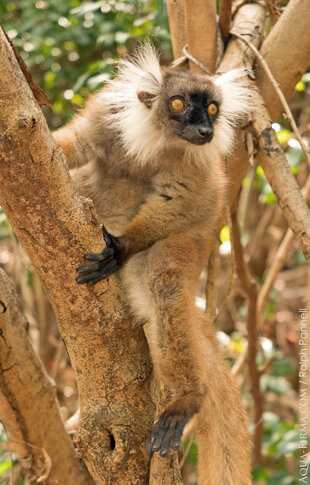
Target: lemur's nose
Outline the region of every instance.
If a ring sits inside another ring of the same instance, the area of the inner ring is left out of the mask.
[[[213,136],[213,129],[211,127],[207,126],[200,126],[198,129],[198,133],[203,137],[209,141],[211,141],[211,140]]]

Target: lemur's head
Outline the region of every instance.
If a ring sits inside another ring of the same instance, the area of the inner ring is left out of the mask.
[[[138,99],[145,104],[148,109],[152,109],[154,113],[153,118],[154,125],[165,130],[167,138],[179,138],[195,145],[203,145],[212,141],[216,127],[216,121],[220,113],[222,101],[221,90],[213,81],[210,77],[197,75],[189,71],[168,69],[163,72],[160,93],[155,97],[150,93],[138,91]]]
[[[130,155],[135,155],[141,164],[156,158],[160,150],[169,148],[169,145],[184,148],[185,152],[192,151],[207,159],[228,154],[233,145],[235,128],[239,121],[247,116],[250,110],[251,89],[249,87],[245,71],[239,68],[221,75],[208,76],[196,74],[189,71],[170,68],[161,68],[156,53],[150,45],[144,45],[131,60],[126,59],[120,62],[118,75],[102,93],[102,97],[111,109],[110,122],[120,131],[124,147]]]

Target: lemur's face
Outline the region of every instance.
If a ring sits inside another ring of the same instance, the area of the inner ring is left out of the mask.
[[[158,99],[156,118],[163,126],[170,138],[178,137],[192,144],[201,145],[211,142],[216,128],[216,120],[219,114],[221,101],[221,95],[220,91],[209,78],[193,74],[186,71],[171,71],[167,70],[164,76],[162,89]]]

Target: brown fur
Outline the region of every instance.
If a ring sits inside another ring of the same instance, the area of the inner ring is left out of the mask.
[[[117,236],[125,264],[119,272],[137,321],[148,321],[148,340],[157,377],[169,391],[170,399],[155,428],[159,433],[167,427],[182,426],[193,415],[197,413],[199,444],[199,485],[248,485],[250,481],[250,447],[247,429],[248,423],[239,392],[214,336],[211,324],[195,305],[196,288],[199,275],[207,260],[215,238],[215,220],[223,206],[223,176],[219,159],[204,165],[185,155],[183,140],[160,152],[155,164],[140,165],[124,151],[119,135],[105,123],[104,107],[95,96],[69,125],[55,133],[56,143],[64,148],[72,176],[82,195],[93,199],[99,218],[111,233]],[[177,73],[175,89],[177,93],[179,83],[187,85],[189,90],[201,85],[202,78],[184,73]],[[165,116],[165,108],[158,103],[158,116]]]

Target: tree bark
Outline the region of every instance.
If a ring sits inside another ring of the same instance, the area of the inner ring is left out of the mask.
[[[22,312],[12,283],[3,270],[0,268],[0,290],[1,300],[6,309],[0,311],[1,338],[0,343],[0,417],[5,426],[11,447],[16,451],[31,483],[36,482],[38,478],[46,477],[44,481],[47,485],[52,485],[65,483],[69,485],[90,485],[94,484],[87,471],[74,456],[73,444],[65,430],[56,398],[56,392],[47,375],[42,364],[34,352],[28,337],[28,323]]]
[[[226,43],[229,37],[230,26],[231,20],[231,16],[232,0],[223,0],[220,2],[219,13],[219,22],[222,38],[224,43]]]
[[[183,48],[186,44],[185,14],[184,9],[184,0],[167,0],[167,5],[172,45],[174,58],[176,59],[183,56]]]
[[[296,82],[305,71],[310,61],[310,36],[305,34],[310,28],[310,10],[307,0],[289,0],[289,13],[285,11],[261,47],[260,52],[266,52],[265,59],[272,68],[272,72],[287,98],[292,94]],[[248,33],[247,38],[252,40],[255,46],[262,37],[261,21],[263,14],[263,7],[256,4],[246,4],[240,8],[235,17],[232,29],[244,34]],[[240,188],[242,180],[249,166],[248,154],[242,138],[237,145],[233,154],[229,159],[228,164],[229,195],[230,201],[233,201]],[[242,42],[236,39],[231,39],[228,45],[218,71],[223,72],[236,67],[247,65],[250,61],[254,62],[253,54],[250,50],[245,48]],[[282,109],[281,103],[275,94],[274,89],[266,75],[258,69],[256,83],[258,88],[264,99],[267,108],[272,120],[276,120]],[[219,220],[219,228],[224,222],[225,218],[223,215]],[[270,41],[270,37],[273,32],[273,42]],[[280,56],[282,59],[281,63],[277,60]],[[294,43],[289,41],[294,38]]]
[[[263,169],[276,197],[280,207],[302,250],[308,262],[310,263],[310,212],[293,175],[284,153],[276,137],[275,131],[272,129],[270,117],[268,112],[261,97],[258,95],[256,100],[254,124],[254,127],[258,141],[258,146],[259,150],[257,156],[259,162]]]
[[[96,483],[101,484],[147,484],[149,473],[149,461],[144,451],[145,443],[153,425],[154,405],[150,396],[150,379],[152,369],[147,346],[143,331],[133,325],[123,300],[118,277],[113,275],[108,282],[101,282],[94,288],[77,285],[75,267],[83,263],[82,255],[87,251],[97,252],[102,249],[102,237],[91,206],[86,200],[77,196],[68,173],[62,151],[56,148],[43,116],[19,67],[12,51],[2,32],[0,32],[1,95],[0,104],[0,202],[13,228],[32,261],[43,283],[54,308],[62,337],[65,342],[78,383],[81,411],[81,431],[76,441],[80,456],[84,459]]]
[[[310,6],[308,0],[290,0],[279,20],[275,25],[261,47],[260,51],[280,86],[281,90],[288,100],[294,91],[294,87],[304,73],[310,61],[310,36],[308,35],[310,26]],[[279,99],[271,83],[262,67],[257,62],[256,77],[257,85],[266,103],[271,117],[274,121],[283,109]]]
[[[217,41],[216,34],[217,30],[216,13],[216,0],[185,0],[185,15],[186,33],[189,53],[198,59],[211,73],[215,71],[217,56]],[[190,69],[202,73],[199,67],[190,61]]]

